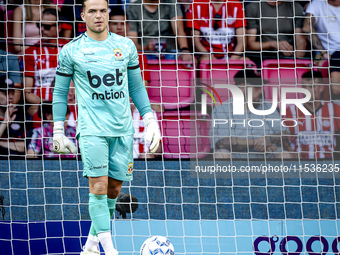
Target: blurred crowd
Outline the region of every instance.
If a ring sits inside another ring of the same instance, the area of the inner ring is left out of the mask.
[[[251,130],[234,127],[210,127],[211,151],[218,158],[258,158],[259,154],[267,158],[334,158],[334,152],[339,151],[340,111],[337,101],[340,97],[340,0],[285,1],[273,0],[239,0],[128,0],[109,0],[110,14],[109,31],[131,38],[140,53],[140,64],[146,89],[150,80],[148,61],[157,60],[176,60],[184,62],[197,68],[205,61],[212,63],[223,60],[227,63],[235,60],[255,63],[257,71],[244,70],[235,75],[235,86],[250,86],[254,88],[253,102],[261,102],[263,98],[263,88],[256,82],[250,82],[252,78],[261,79],[262,61],[287,59],[294,61],[300,59],[311,60],[313,67],[302,76],[302,86],[311,92],[312,98],[305,106],[311,114],[306,116],[293,107],[288,107],[286,115],[282,118],[299,119],[299,124],[295,127],[274,129],[269,127]],[[60,157],[53,153],[52,142],[53,120],[51,103],[56,69],[58,64],[57,56],[62,46],[86,31],[85,23],[81,19],[81,0],[32,0],[16,1],[6,0],[0,2],[0,17],[1,21],[0,42],[0,156],[35,157]],[[134,158],[156,157],[148,153],[148,146],[143,139],[144,133],[143,120],[132,103],[131,108],[135,131]],[[68,111],[65,123],[66,136],[74,138],[76,132],[77,112],[76,91],[71,81],[68,99]],[[241,118],[231,113],[227,102],[219,107],[213,107],[210,111],[211,118]],[[154,115],[159,118],[164,111],[162,104],[152,104]],[[278,108],[271,118],[282,119]],[[73,155],[63,155],[61,157],[76,157]]]

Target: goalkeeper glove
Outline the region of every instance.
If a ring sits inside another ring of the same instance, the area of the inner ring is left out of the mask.
[[[75,145],[70,140],[70,139],[65,136],[64,131],[64,121],[56,121],[58,122],[54,122],[53,135],[53,150],[58,153],[67,154],[71,152],[73,153],[77,153],[77,149]]]
[[[150,148],[150,152],[154,154],[157,150],[160,142],[161,136],[159,127],[157,122],[155,118],[154,117],[153,113],[149,112],[143,116],[144,126],[146,129],[145,139],[149,142],[151,142]]]

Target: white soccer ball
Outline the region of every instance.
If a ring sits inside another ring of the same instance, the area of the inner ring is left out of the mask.
[[[165,237],[161,236],[153,236],[144,241],[143,245],[141,246],[140,253],[142,255],[174,255],[174,248],[170,241]]]

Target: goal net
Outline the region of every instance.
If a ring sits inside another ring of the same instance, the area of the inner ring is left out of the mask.
[[[337,23],[340,19],[336,4],[321,0],[273,2],[269,1],[165,1],[109,1],[110,12],[109,31],[132,38],[138,50],[140,66],[153,111],[158,121],[162,135],[161,148],[154,154],[150,154],[145,143],[143,121],[135,107],[130,105],[135,130],[134,149],[133,182],[124,182],[112,223],[112,238],[119,254],[138,254],[144,241],[154,235],[166,236],[174,246],[176,254],[244,254],[324,254],[339,254],[340,228],[339,222],[340,120],[339,92],[340,76],[338,47],[332,43],[339,34]],[[83,166],[79,149],[76,155],[61,155],[53,153],[51,104],[58,53],[64,44],[87,30],[81,18],[81,1],[72,0],[56,1],[0,1],[1,28],[0,38],[0,254],[79,254],[86,240],[91,223],[88,211],[88,180],[82,176]],[[76,144],[77,103],[75,89],[71,81],[68,103],[66,133]],[[317,25],[324,22],[334,22],[321,33]]]

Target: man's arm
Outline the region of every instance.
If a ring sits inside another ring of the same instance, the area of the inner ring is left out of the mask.
[[[58,153],[71,153],[69,152],[75,153],[77,152],[77,148],[71,140],[65,136],[64,126],[65,117],[67,110],[67,97],[69,89],[70,82],[71,80],[71,76],[57,72],[54,91],[53,96],[53,101],[52,105],[53,109],[53,119],[54,123],[53,132],[53,150]]]
[[[260,25],[259,24],[260,16],[259,14],[261,9],[260,6],[260,2],[255,2],[248,4],[245,10],[247,26],[246,33],[246,41],[247,49],[249,50],[256,51],[267,50],[271,49],[275,47],[274,43],[276,43],[274,41],[270,41],[261,43],[259,39],[257,42],[257,36],[261,36],[262,35],[257,35],[257,29],[258,31]]]
[[[53,118],[54,122],[57,121],[64,121],[65,119],[66,114],[67,110],[67,97],[69,89],[70,82],[72,77],[61,73],[57,73],[55,81],[55,86],[53,94],[53,103],[52,101],[53,109]]]
[[[20,101],[22,93],[22,81],[19,64],[18,58],[13,55],[8,54],[8,75],[10,79],[14,82],[15,91],[14,96],[13,103],[16,104]]]
[[[188,49],[188,43],[186,34],[184,30],[184,28],[183,17],[179,16],[172,18],[170,22],[171,22],[171,25],[173,32],[176,36],[179,49],[186,48]]]
[[[304,34],[302,34],[303,32],[302,28],[296,28],[295,31],[295,35],[296,51],[296,57],[304,57],[306,50],[307,43],[306,38]]]
[[[257,35],[257,29],[255,28],[253,29],[247,29],[246,33],[247,47],[248,50],[258,51],[265,50],[269,50],[273,48],[276,48],[277,43],[274,41],[270,41],[264,42],[256,41]]]
[[[234,51],[234,53],[237,55],[233,55],[232,54],[231,59],[243,59],[243,55],[245,47],[245,41],[244,39],[245,31],[244,27],[238,27],[235,32],[236,36],[236,45]]]
[[[155,153],[159,145],[160,139],[161,137],[159,127],[157,121],[153,115],[151,107],[147,93],[144,85],[142,80],[141,73],[139,66],[139,63],[135,66],[128,67],[128,80],[129,94],[141,115],[143,117],[144,125],[146,129],[145,139],[151,143],[150,148],[150,153]]]
[[[55,83],[53,94],[52,108],[53,112],[53,122],[60,121],[64,121],[67,110],[67,98],[71,80],[73,76],[74,71],[73,66],[73,60],[70,55],[68,45],[65,45],[62,49],[58,56],[58,67],[56,72]]]
[[[309,36],[307,36],[307,40],[309,41],[312,46],[312,48],[317,50],[320,51],[321,54],[323,58],[328,58],[328,53],[324,48],[319,37],[314,28],[315,24],[315,17],[310,13],[308,13],[305,18],[304,21],[303,29],[302,29],[304,33],[307,33],[311,35]]]
[[[71,79],[72,79],[74,71],[73,66],[73,62],[67,50],[67,45],[62,48],[62,49],[58,57],[58,68],[56,73],[55,84],[53,95],[52,107],[54,124],[53,131],[53,150],[58,153],[76,153],[77,149],[75,145],[65,136],[64,125],[65,117],[67,110],[67,98]]]
[[[14,48],[17,53],[21,53],[22,50],[23,52],[23,44],[24,46],[23,39],[23,33],[22,29],[23,25],[23,16],[23,12],[22,8],[25,8],[23,7],[19,6],[15,8],[13,14],[13,22],[14,20],[13,29],[13,35],[14,39],[13,40],[14,44]]]
[[[247,32],[247,46],[248,50],[260,51],[265,50],[269,50],[274,49],[278,50],[284,54],[286,56],[291,56],[293,51],[293,46],[286,41],[285,40],[281,41],[270,41],[264,42],[256,41],[256,37],[257,29],[248,29]]]
[[[150,148],[150,152],[155,153],[159,145],[160,140],[161,136],[158,124],[152,113],[151,107],[146,89],[143,82],[138,57],[137,50],[134,44],[130,41],[127,46],[129,46],[131,50],[129,61],[127,69],[128,85],[129,95],[133,101],[137,108],[141,116],[143,117],[144,125],[146,129],[145,139],[151,143]]]
[[[128,78],[129,94],[132,100],[136,106],[141,115],[142,116],[148,112],[152,112],[147,92],[142,79],[141,75],[141,71],[139,65],[135,67],[128,67]]]
[[[0,146],[6,148],[7,148],[13,151],[21,152],[25,152],[25,142],[23,141],[16,141],[8,140],[6,141],[0,141]]]
[[[183,61],[192,61],[192,55],[187,53],[190,53],[190,49],[189,51],[187,36],[184,29],[183,17],[182,16],[178,16],[171,19],[171,25],[173,32],[176,36],[179,49],[185,54],[181,54],[180,57]]]
[[[243,152],[248,151],[248,147],[253,146],[255,141],[253,138],[249,139],[250,138],[231,137],[225,137],[217,142],[216,145],[216,149],[226,149],[230,151]]]
[[[200,31],[195,29],[194,32],[194,46],[196,51],[199,52],[207,52],[208,54],[208,51],[203,45],[200,40],[200,35],[201,35]]]
[[[24,83],[24,89],[25,101],[31,104],[41,104],[41,98],[33,93],[33,87],[34,79],[33,77],[25,76]]]

